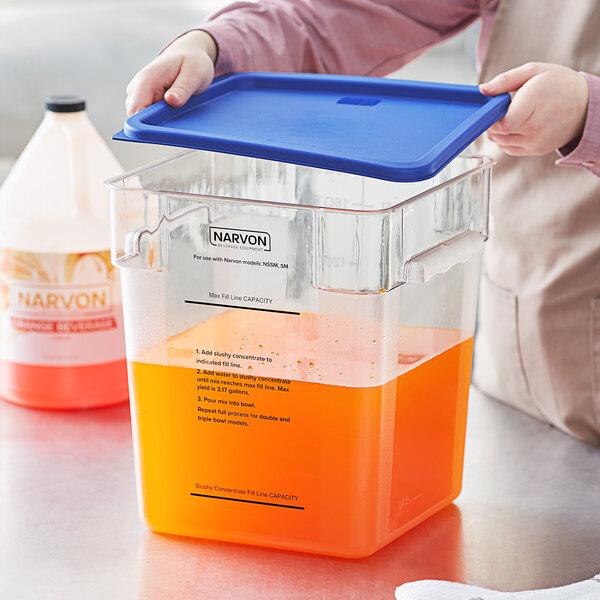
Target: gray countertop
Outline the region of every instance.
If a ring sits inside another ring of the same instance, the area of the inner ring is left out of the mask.
[[[395,586],[415,579],[446,579],[509,591],[565,584],[600,573],[600,452],[472,390],[469,414],[463,491],[456,502],[369,558],[356,560],[333,558],[231,544],[160,535],[147,531],[138,519],[128,406],[79,412],[41,412],[0,402],[0,599],[172,600],[204,598],[393,599]]]

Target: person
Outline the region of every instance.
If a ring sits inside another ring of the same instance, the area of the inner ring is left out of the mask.
[[[264,0],[234,3],[170,43],[152,62],[139,71],[128,85],[126,106],[129,116],[161,98],[176,108],[207,88],[215,75],[245,71],[313,72],[381,76],[390,73],[480,18],[482,22],[478,53],[481,92],[490,96],[510,91],[514,96],[506,114],[478,140],[479,151],[496,159],[490,209],[490,229],[480,298],[473,381],[482,391],[591,444],[600,445],[600,35],[600,14],[595,0],[566,3],[559,0],[451,0]]]

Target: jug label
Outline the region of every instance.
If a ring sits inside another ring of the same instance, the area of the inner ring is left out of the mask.
[[[50,254],[32,253],[0,249],[0,358],[17,363],[53,366],[89,365],[124,359],[123,325],[118,274],[110,261],[110,251],[74,254]]]

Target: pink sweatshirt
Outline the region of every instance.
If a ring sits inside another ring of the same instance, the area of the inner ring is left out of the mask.
[[[383,76],[401,67],[437,44],[464,29],[478,18],[483,20],[478,52],[479,58],[485,55],[499,0],[263,0],[259,2],[236,2],[213,15],[199,27],[213,36],[219,49],[215,75],[233,72],[258,71],[336,73],[342,74]],[[600,177],[600,77],[585,73],[590,89],[588,112],[583,136],[575,147],[556,164],[582,167]]]

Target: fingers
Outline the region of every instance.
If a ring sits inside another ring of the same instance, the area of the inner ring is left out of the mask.
[[[205,90],[211,83],[214,73],[214,66],[207,56],[188,56],[174,55],[172,56],[161,56],[139,72],[128,85],[126,105],[128,116],[133,115],[151,104],[164,98],[167,103],[174,107],[182,106],[194,94]]]
[[[481,93],[491,96],[497,95],[503,93],[516,91],[530,79],[534,76],[544,71],[547,66],[543,63],[539,63],[531,62],[499,74],[488,82],[484,83],[479,86]]]
[[[514,156],[534,156],[539,155],[532,152],[527,148],[520,146],[498,146],[500,150],[509,155]]]
[[[535,98],[531,98],[524,86],[533,78],[544,71],[547,66],[542,63],[527,63],[521,66],[498,75],[488,82],[480,85],[480,91],[487,95],[496,95],[502,93],[519,91],[514,96],[504,117],[497,122],[488,130],[490,134],[504,134],[518,132],[523,125],[534,116],[536,108]]]
[[[488,136],[500,149],[509,154],[520,156],[528,155],[537,156],[549,153],[580,137],[584,129],[588,107],[589,90],[585,76],[563,65],[544,63],[529,63],[494,77],[489,83],[481,85],[481,92],[491,95],[510,91],[514,94],[505,116],[488,129]]]
[[[164,92],[164,88],[160,81],[160,77],[153,75],[152,70],[142,70],[133,78],[127,87],[127,92],[126,107],[128,116],[135,114],[144,108],[161,99]]]
[[[174,61],[171,59],[159,57],[137,73],[126,88],[127,94],[126,105],[128,116],[130,116],[162,98],[166,87],[168,87],[175,78],[179,69],[180,60]]]
[[[185,34],[176,40],[158,57],[136,74],[127,87],[126,109],[129,116],[164,98],[167,103],[174,107],[182,106],[194,94],[204,91],[210,84],[214,76],[214,63],[217,53],[217,47],[213,38],[204,31],[194,30]]]
[[[126,106],[127,115],[131,116],[157,101],[160,100],[160,95],[149,88],[140,87],[142,88],[135,87],[131,95],[127,97]]]
[[[165,101],[170,105],[174,107],[182,106],[191,96],[196,89],[195,74],[187,61],[182,61],[180,70],[172,84],[165,93],[164,96]]]
[[[508,154],[515,155],[524,155],[528,153],[526,136],[519,134],[502,134],[494,133],[488,130],[487,137],[498,146],[499,149]]]
[[[174,107],[179,107],[186,103],[192,95],[204,91],[210,84],[213,78],[214,72],[212,64],[207,61],[187,59],[182,60],[180,69],[174,81],[164,94],[164,98],[167,103]]]
[[[487,135],[490,140],[500,145],[507,145],[514,146],[523,145],[525,135],[517,133],[511,134],[500,134],[494,133],[488,130]]]
[[[537,106],[536,98],[531,98],[531,94],[523,88],[522,92],[515,95],[504,117],[495,123],[489,130],[491,133],[502,134],[514,133],[519,132],[528,121],[534,118]]]

